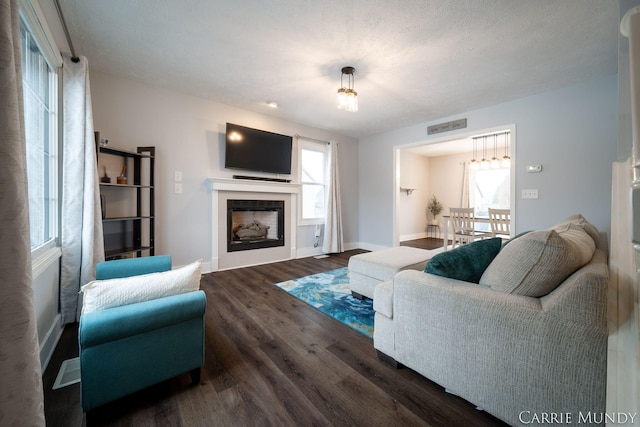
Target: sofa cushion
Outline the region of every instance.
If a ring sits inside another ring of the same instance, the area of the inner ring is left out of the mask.
[[[178,269],[163,272],[105,280],[95,280],[81,287],[83,297],[82,314],[130,304],[198,290],[200,286],[201,270],[201,259],[193,263]]]
[[[593,240],[597,244],[601,238],[600,233],[596,227],[588,221],[580,214],[576,214],[566,218],[562,221],[550,228],[556,229],[561,228],[568,224],[573,224],[583,229]]]
[[[480,280],[480,284],[488,286],[497,291],[535,297],[539,297],[550,293],[571,274],[584,265],[591,259],[595,247],[591,238],[586,232],[579,227],[572,225],[558,231],[553,229],[547,230],[534,231],[523,236],[506,245],[484,272]]]
[[[376,279],[381,282],[391,280],[396,273],[402,270],[411,269],[420,271],[424,269],[427,262],[432,256],[440,252],[442,248],[432,250],[428,250],[405,246],[400,246],[384,250],[364,253],[353,256],[349,259],[348,267],[350,272],[355,272]]]
[[[478,240],[446,252],[443,252],[433,257],[427,264],[424,271],[431,274],[474,283],[478,283],[485,270],[500,251],[502,246],[502,239],[498,238],[490,238],[488,239]]]

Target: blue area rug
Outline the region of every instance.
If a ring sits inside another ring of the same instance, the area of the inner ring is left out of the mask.
[[[346,267],[275,284],[282,289],[313,307],[372,339],[374,322],[374,312],[371,299],[360,300],[351,296],[349,281],[348,269]]]

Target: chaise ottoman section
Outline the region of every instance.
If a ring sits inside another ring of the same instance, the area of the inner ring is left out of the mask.
[[[356,255],[351,257],[348,264],[350,280],[350,285],[353,296],[361,299],[365,297],[373,299],[375,287],[381,283],[391,280],[396,273],[402,270],[424,270],[427,261],[437,254],[442,252],[442,248],[431,250],[422,249],[404,246],[400,246],[389,249]]]

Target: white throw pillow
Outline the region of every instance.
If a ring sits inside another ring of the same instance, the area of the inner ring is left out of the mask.
[[[596,248],[594,240],[585,230],[582,226],[571,223],[566,223],[562,224],[558,224],[552,228],[557,232],[559,236],[572,245],[576,255],[578,256],[581,267],[582,266],[588,263],[592,258]]]
[[[198,290],[200,286],[201,272],[201,259],[193,263],[183,267],[169,271],[114,279],[92,281],[81,288],[83,299],[82,314],[135,303],[179,294]]]
[[[550,228],[557,229],[567,224],[573,224],[583,229],[593,240],[597,247],[597,245],[601,238],[600,233],[596,227],[585,219],[581,214],[576,214],[566,218],[562,221]]]

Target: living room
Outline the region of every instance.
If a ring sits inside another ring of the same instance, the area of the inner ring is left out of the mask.
[[[611,234],[612,162],[626,160],[630,151],[623,140],[631,127],[619,104],[626,101],[619,93],[625,86],[621,82],[626,55],[623,47],[616,48],[616,64],[591,78],[584,78],[554,87],[539,86],[538,91],[496,102],[478,100],[472,107],[441,115],[435,113],[407,122],[398,117],[396,127],[374,132],[365,130],[371,123],[360,124],[360,132],[343,131],[339,126],[322,128],[312,120],[294,120],[285,114],[264,105],[245,108],[207,98],[205,89],[196,85],[189,91],[160,85],[157,79],[151,83],[106,68],[92,69],[92,44],[87,44],[88,48],[78,53],[89,58],[93,128],[109,140],[109,147],[132,151],[138,146],[155,146],[157,151],[156,182],[156,254],[171,254],[175,266],[184,266],[198,259],[203,259],[203,273],[217,270],[213,247],[212,195],[210,179],[231,179],[235,172],[224,167],[225,123],[236,123],[281,134],[338,142],[343,230],[345,250],[380,250],[396,246],[399,240],[397,202],[402,194],[394,160],[397,150],[467,136],[490,129],[508,127],[515,129],[513,140],[517,162],[512,167],[515,190],[513,197],[515,233],[547,227],[572,214],[581,213],[601,231]],[[42,364],[44,370],[62,332],[58,310],[57,271],[34,278],[34,300]],[[298,225],[295,231],[296,258],[312,257],[323,253],[316,244],[316,225]],[[52,2],[42,1],[42,8],[60,51],[70,51]],[[462,118],[466,119],[467,128],[443,134],[427,135],[426,127]],[[375,90],[375,85],[367,83],[365,70],[355,80],[361,99],[361,111],[366,111],[366,92]],[[298,181],[298,148],[295,138],[291,179]],[[616,6],[616,14],[621,16],[638,2],[621,0]],[[530,188],[538,189],[539,199],[521,199],[520,192]],[[528,173],[525,167],[531,164],[542,164],[542,173]],[[181,171],[181,192],[174,191],[175,171]],[[61,1],[65,14],[71,14],[73,3]],[[86,41],[74,37],[73,31],[70,38],[80,47]],[[338,86],[340,66],[333,73]],[[259,94],[266,102],[269,90]],[[295,77],[282,75],[284,82]],[[617,20],[611,30],[617,34]]]

